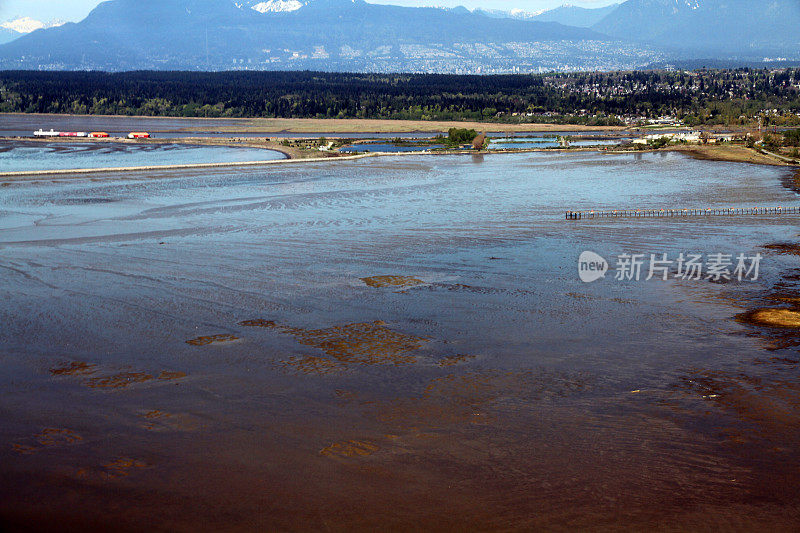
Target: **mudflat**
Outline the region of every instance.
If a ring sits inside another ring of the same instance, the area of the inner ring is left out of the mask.
[[[544,152],[481,157],[413,155],[247,168],[139,172],[9,183],[0,190],[0,530],[142,531],[156,523],[169,530],[564,530],[797,530],[800,526],[800,386],[796,216],[564,221],[564,210],[800,204],[787,168],[702,160],[666,151],[649,153]],[[613,262],[621,254],[763,254],[758,282],[656,279],[579,281],[578,257],[588,249]]]
[[[536,132],[559,131],[616,131],[624,129],[620,127],[601,127],[591,126],[529,123],[521,124],[510,124],[487,122],[431,121],[360,119],[288,119],[282,118],[268,119],[248,119],[233,126],[223,126],[220,131],[235,133],[240,132],[256,131],[260,132],[315,133],[319,132],[344,134],[349,133],[375,133],[446,132],[451,128],[465,128],[488,132]]]
[[[786,161],[771,156],[743,146],[731,145],[689,145],[683,146],[679,145],[670,147],[669,150],[685,153],[699,159],[734,162],[780,166],[787,166]]]

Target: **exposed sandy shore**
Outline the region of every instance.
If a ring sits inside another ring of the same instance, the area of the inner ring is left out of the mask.
[[[0,116],[90,118],[94,119],[101,118],[134,120],[138,119],[194,122],[199,125],[180,129],[179,131],[208,131],[207,127],[200,127],[200,122],[220,123],[213,128],[222,133],[253,132],[276,133],[330,133],[334,134],[361,133],[382,133],[445,132],[453,127],[495,132],[536,132],[559,131],[623,131],[625,127],[610,127],[535,123],[517,124],[505,124],[489,122],[393,120],[377,119],[333,119],[239,118],[166,117],[98,115],[62,115],[40,114],[21,114],[13,113]]]
[[[786,166],[791,164],[776,157],[760,153],[754,150],[743,146],[729,145],[722,145],[718,146],[714,145],[688,145],[684,146],[676,146],[668,148],[670,150],[685,153],[697,159],[734,162],[780,166]]]
[[[227,126],[220,128],[221,132],[250,132],[301,133],[399,133],[422,132],[445,132],[452,128],[463,128],[495,132],[576,131],[617,131],[625,128],[619,127],[595,127],[575,125],[543,124],[508,124],[477,122],[442,121],[382,120],[374,119],[249,119],[240,127]],[[190,127],[189,132],[196,129]]]

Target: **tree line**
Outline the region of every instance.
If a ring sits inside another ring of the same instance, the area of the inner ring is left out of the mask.
[[[550,122],[601,125],[618,124],[621,116],[657,117],[667,115],[685,119],[691,124],[734,123],[751,120],[768,109],[775,116],[795,116],[800,110],[800,69],[766,70],[738,69],[715,71],[662,71],[492,76],[323,73],[319,72],[127,72],[123,73],[10,71],[0,72],[0,112],[250,118],[362,118],[436,120],[478,120],[504,122]]]

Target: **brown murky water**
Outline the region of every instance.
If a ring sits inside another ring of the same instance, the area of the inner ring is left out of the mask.
[[[0,523],[9,530],[399,530],[745,530],[796,531],[800,526],[800,368],[798,219],[762,217],[564,222],[565,209],[793,205],[800,203],[781,169],[691,160],[679,155],[609,156],[585,153],[487,157],[481,162],[455,157],[406,157],[299,167],[9,184],[0,190]],[[580,283],[576,258],[586,249],[610,259],[621,253],[762,253],[762,275],[757,282],[690,280]]]

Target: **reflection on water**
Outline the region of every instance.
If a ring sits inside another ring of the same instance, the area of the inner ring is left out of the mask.
[[[677,154],[604,155],[586,152],[470,157],[410,156],[273,168],[154,174],[134,174],[104,179],[10,184],[0,189],[0,347],[0,519],[54,530],[67,516],[79,527],[113,524],[130,530],[165,516],[176,529],[325,529],[663,529],[797,529],[800,497],[797,346],[777,343],[772,329],[736,319],[758,308],[793,308],[797,292],[797,217],[769,217],[564,221],[563,211],[592,209],[785,205],[800,203],[796,194],[783,186],[784,169],[691,160]],[[610,259],[622,253],[763,253],[762,278],[756,283],[713,283],[705,281],[579,282],[576,261],[586,249]]]
[[[114,168],[132,166],[152,166],[259,161],[281,159],[286,156],[276,151],[243,147],[211,146],[197,146],[174,144],[133,144],[95,143],[39,143],[15,142],[0,142],[0,172],[12,172],[36,170],[85,169],[98,168]]]

